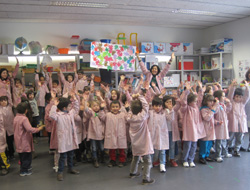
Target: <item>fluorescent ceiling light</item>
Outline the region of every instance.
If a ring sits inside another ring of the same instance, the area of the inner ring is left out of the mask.
[[[105,8],[109,6],[108,4],[104,3],[98,3],[82,2],[66,1],[54,1],[49,3],[51,4],[49,5],[56,6],[61,6],[76,7],[84,7],[99,8]]]
[[[182,9],[175,9],[177,10],[173,10],[172,13],[178,13],[185,14],[189,14],[204,15],[215,15],[216,13],[215,12],[203,11],[196,10]]]

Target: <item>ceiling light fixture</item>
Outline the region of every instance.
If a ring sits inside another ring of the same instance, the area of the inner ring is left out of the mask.
[[[173,10],[172,13],[175,13],[188,14],[203,15],[209,15],[209,16],[217,14],[215,12],[203,11],[196,10],[182,9],[175,9],[177,10]]]
[[[105,8],[109,6],[108,4],[104,3],[98,3],[82,2],[66,1],[54,1],[49,3],[51,4],[49,5],[56,6],[61,6],[76,7],[84,7],[99,8]]]

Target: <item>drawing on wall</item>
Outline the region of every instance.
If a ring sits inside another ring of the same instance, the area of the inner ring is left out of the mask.
[[[97,42],[92,42],[91,45],[90,63],[90,67],[97,68],[101,68],[109,70],[115,70],[134,71],[135,69],[135,58],[136,46],[123,45],[117,44],[112,44]]]
[[[239,63],[238,71],[239,75],[239,78],[244,79],[245,79],[245,75],[248,70],[249,70],[250,66],[250,60],[240,60]]]

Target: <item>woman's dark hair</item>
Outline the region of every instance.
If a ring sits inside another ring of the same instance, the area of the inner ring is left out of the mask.
[[[22,102],[18,104],[16,108],[17,112],[17,113],[22,114],[23,114],[27,111],[25,110],[28,110],[28,103],[26,102]]]
[[[136,115],[142,111],[142,104],[140,100],[135,100],[131,102],[131,110],[134,115]]]
[[[125,94],[122,94],[121,101],[124,105],[125,104],[127,100],[127,98]]]
[[[119,104],[119,105],[121,108],[120,101],[116,100],[113,100],[110,104],[110,108],[112,105],[113,104]]]
[[[0,68],[0,76],[1,80],[7,80],[9,75],[9,73],[7,69],[6,68],[2,68],[1,70]],[[3,74],[1,73],[5,71],[7,71],[7,77],[6,78],[2,78],[1,74]]]
[[[112,90],[111,91],[112,94],[112,91],[115,91],[117,95],[117,100],[121,99],[120,98],[120,92],[118,90],[114,89]],[[109,99],[112,100],[112,97]]]
[[[234,98],[237,94],[239,96],[243,96],[243,90],[240,88],[236,88],[235,92],[234,93]]]
[[[250,68],[246,73],[245,75],[247,83],[248,82],[250,82],[249,73],[250,75]]]
[[[68,81],[68,77],[71,76],[72,76],[73,81],[72,79],[73,82],[74,78],[73,74],[68,74],[66,77],[67,82]]]
[[[203,106],[208,106],[208,103],[206,102],[210,101],[214,101],[214,96],[210,94],[207,94],[203,96],[202,105]]]
[[[173,97],[169,95],[165,95],[163,98],[163,107],[166,108],[165,103],[167,101],[170,99],[172,99],[172,105],[176,104],[175,103],[174,98]]]
[[[3,101],[8,101],[8,97],[6,96],[1,96],[0,98],[0,102]]]
[[[158,71],[156,75],[158,75],[160,73],[160,69],[158,65],[153,65],[150,69],[151,74],[152,73],[152,69],[155,67],[157,67]]]
[[[216,90],[218,91],[215,91],[213,95],[214,97],[219,99],[220,100],[224,92],[225,91],[220,90]]]
[[[57,83],[55,84],[59,85],[59,81],[57,80],[53,80],[52,83]]]
[[[64,108],[67,108],[70,103],[70,100],[67,98],[62,98],[64,97],[60,98],[59,99],[59,105],[58,103],[57,108],[61,111],[63,111]]]
[[[188,104],[194,101],[197,97],[197,95],[192,93],[190,93],[187,98],[187,102]]]
[[[153,98],[152,102],[152,106],[156,106],[161,105],[162,107],[163,103],[163,102],[161,98],[157,97],[156,97],[154,98]]]

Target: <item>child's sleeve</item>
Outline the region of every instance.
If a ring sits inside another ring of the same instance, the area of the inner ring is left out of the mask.
[[[197,96],[197,101],[198,107],[201,107],[203,99],[204,93],[202,88],[200,88]]]
[[[23,120],[23,125],[26,131],[32,133],[38,133],[40,130],[37,128],[32,127],[28,119],[29,118],[25,118],[24,122]]]
[[[154,93],[155,96],[162,94],[161,93],[158,87],[156,86],[154,86],[152,90],[154,90],[155,95]]]
[[[180,100],[181,98],[181,103],[180,101],[181,105],[181,112],[185,112],[187,109],[187,96],[189,95],[190,91],[189,90],[185,90],[182,94]]]
[[[51,108],[50,112],[49,113],[49,117],[56,121],[57,121],[58,117],[58,115],[56,111],[57,110],[57,106],[53,105]]]
[[[169,69],[171,65],[167,63],[164,68],[159,74],[160,79],[164,78],[168,72]]]
[[[201,115],[203,119],[203,120],[208,121],[209,121],[214,117],[215,111],[216,110],[204,109],[206,108],[202,109],[201,110]]]
[[[126,91],[125,94],[126,94],[126,98],[129,103],[132,101],[132,98],[128,91]]]
[[[228,99],[232,102],[233,101],[233,97],[234,93],[236,87],[232,85],[229,86]]]
[[[78,75],[75,71],[74,82],[76,84],[78,80]]]
[[[246,105],[249,100],[250,96],[249,98],[249,87],[247,84],[246,89],[244,93],[243,100],[243,104]]]
[[[167,109],[166,108],[165,113],[167,121],[173,121],[174,119],[174,110],[171,110],[171,111]]]
[[[142,86],[140,83],[141,82],[139,82],[134,91],[135,94],[139,93],[141,89],[141,85]]]
[[[142,71],[145,76],[147,73],[149,73],[148,69],[147,69],[142,61],[140,61],[139,64]]]
[[[72,110],[74,111],[74,115],[78,113],[79,113],[79,109],[80,109],[79,105],[79,101],[77,99],[77,98],[72,102],[73,108]]]
[[[101,110],[98,115],[99,119],[104,122],[106,121],[106,114],[104,110]]]
[[[178,111],[181,107],[180,100],[178,99],[177,98],[175,106],[173,108],[174,111],[177,112],[178,112]]]
[[[50,92],[52,89],[52,77],[49,77],[49,84],[48,82],[49,86]]]
[[[65,85],[66,79],[65,81],[65,76],[63,74],[61,70],[60,71],[60,79],[63,85],[64,83]]]
[[[93,114],[92,109],[88,107],[86,102],[85,101],[85,105],[84,108],[85,106],[84,112],[87,118],[89,118],[93,116]]]
[[[37,72],[35,75],[35,83],[37,90],[39,88],[38,84],[39,80],[39,76]]]
[[[38,90],[36,94],[35,98],[36,102],[39,98],[40,94],[40,90]]]
[[[229,113],[232,109],[232,103],[230,102],[229,101],[226,105],[226,113]]]
[[[14,77],[15,79],[18,72],[19,68],[19,63],[18,61],[12,74],[13,79]]]
[[[46,73],[45,71],[45,84],[47,85],[49,82],[49,78],[50,78],[47,71]]]

